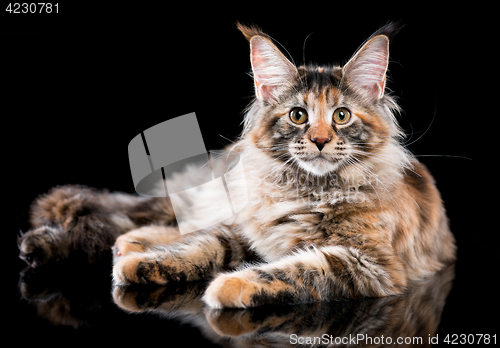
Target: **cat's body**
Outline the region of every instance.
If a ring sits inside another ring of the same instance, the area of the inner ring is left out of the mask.
[[[239,26],[251,45],[251,57],[257,98],[247,111],[243,135],[227,149],[240,155],[245,174],[231,178],[232,197],[248,197],[247,207],[233,217],[203,230],[180,236],[169,198],[146,199],[118,194],[107,194],[74,187],[59,188],[35,202],[32,216],[33,226],[39,228],[21,237],[21,255],[25,258],[38,248],[30,237],[33,233],[43,234],[55,246],[46,253],[66,256],[71,248],[78,249],[78,243],[66,235],[88,235],[91,228],[106,236],[98,246],[105,250],[121,234],[115,244],[113,277],[115,284],[150,282],[165,284],[172,281],[194,281],[214,278],[203,298],[212,307],[244,307],[272,303],[288,303],[369,296],[385,296],[402,292],[410,282],[434,273],[455,258],[455,247],[440,196],[427,169],[409,154],[398,142],[401,133],[391,111],[397,107],[392,98],[384,93],[388,58],[388,38],[393,27],[388,26],[373,35],[344,67],[296,67],[285,58],[268,37],[257,29]],[[195,223],[218,213],[216,192],[202,192],[189,208],[189,219]],[[183,176],[173,176],[171,185],[183,185],[183,180],[195,181],[200,173],[188,168]]]

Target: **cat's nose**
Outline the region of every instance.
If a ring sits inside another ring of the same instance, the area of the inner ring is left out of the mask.
[[[311,141],[314,142],[319,150],[320,151],[324,148],[325,144],[330,141],[330,139],[322,137],[317,137],[319,138],[312,138]]]

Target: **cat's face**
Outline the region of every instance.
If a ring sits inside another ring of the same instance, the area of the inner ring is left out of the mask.
[[[341,88],[341,68],[324,68],[302,67],[298,69],[300,78],[296,81],[294,86],[282,91],[278,102],[262,107],[266,110],[261,114],[254,130],[254,140],[258,147],[276,158],[296,164],[306,171],[318,175],[325,175],[353,163],[359,163],[365,157],[375,153],[390,134],[389,120],[377,113],[377,108],[361,101],[358,95]]]
[[[388,55],[388,36],[377,35],[367,42],[344,67],[322,67],[304,66],[297,68],[285,58],[266,36],[255,35],[250,38],[252,64],[257,98],[248,115],[247,126],[250,138],[257,147],[271,156],[284,162],[284,169],[297,166],[309,173],[321,176],[336,172],[352,165],[367,171],[370,165],[366,160],[376,158],[379,151],[383,151],[383,144],[399,134],[390,109],[395,104],[384,93]]]

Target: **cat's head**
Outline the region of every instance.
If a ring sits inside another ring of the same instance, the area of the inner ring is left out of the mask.
[[[309,173],[320,176],[347,170],[351,168],[368,171],[375,166],[391,160],[391,155],[387,153],[389,146],[393,149],[402,133],[396,123],[393,112],[399,108],[385,90],[387,69],[389,60],[389,38],[398,28],[394,25],[387,25],[372,35],[344,66],[294,66],[273,43],[272,39],[257,28],[239,25],[239,28],[250,42],[252,66],[256,98],[249,108],[245,118],[244,136],[258,148],[272,157],[290,165],[286,168],[297,167]]]

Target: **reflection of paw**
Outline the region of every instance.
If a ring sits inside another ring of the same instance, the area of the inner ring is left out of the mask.
[[[113,281],[115,285],[136,284],[144,284],[153,283],[161,285],[165,285],[167,282],[167,273],[165,268],[160,261],[155,260],[153,256],[147,253],[134,253],[121,257],[113,267]]]
[[[134,287],[135,286],[116,286],[113,290],[113,299],[116,304],[123,309],[132,312],[141,312],[143,311],[157,308],[161,303],[162,294],[166,291],[164,287],[158,287],[151,289],[148,285],[147,289]]]
[[[168,316],[176,312],[200,314],[206,305],[201,301],[201,297],[206,287],[206,283],[200,282],[169,282],[168,286],[146,285],[138,284],[114,286],[112,292],[113,300],[118,306],[127,311],[133,312],[154,311],[165,314]]]
[[[328,302],[316,302],[291,306],[267,306],[243,309],[216,309],[205,306],[205,318],[214,331],[221,336],[225,336],[234,337],[256,333],[258,338],[265,332],[273,332],[277,328],[282,332],[296,332],[299,327],[303,329],[305,325],[317,329],[320,318],[333,318],[332,314],[336,312],[333,308],[337,309],[341,307],[332,307],[332,304]],[[321,308],[326,309],[321,312]]]
[[[258,284],[240,275],[234,274],[222,274],[213,281],[207,289],[203,297],[203,301],[212,308],[243,308],[252,306],[252,297],[260,292]]]
[[[61,254],[65,248],[61,245],[62,241],[58,236],[61,232],[55,228],[46,226],[44,226],[24,233],[18,240],[18,244],[20,252],[19,257],[25,261],[30,267],[36,267],[45,264],[52,259],[56,259],[62,255]]]
[[[208,308],[205,313],[206,320],[215,332],[222,336],[226,336],[235,337],[254,332],[260,328],[260,325],[252,320],[252,313],[247,309],[235,310],[233,309],[229,310]]]

